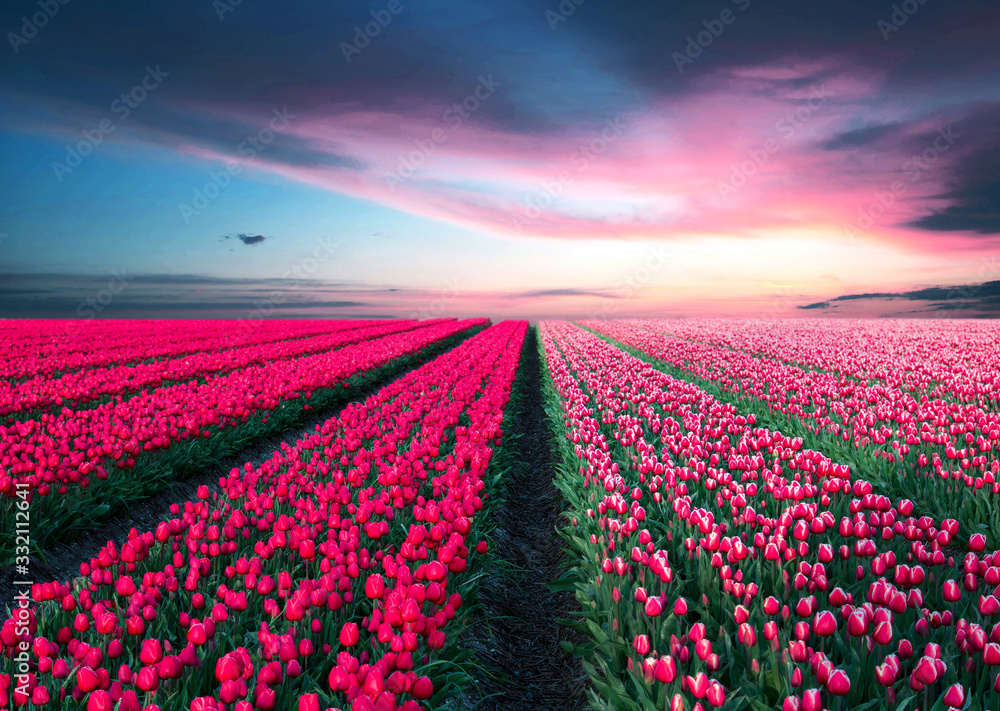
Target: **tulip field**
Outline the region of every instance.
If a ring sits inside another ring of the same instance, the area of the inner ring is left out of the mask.
[[[566,553],[548,588],[573,593],[579,608],[563,624],[573,636],[535,641],[539,648],[572,656],[591,708],[608,711],[847,711],[984,711],[1000,708],[1000,456],[999,329],[988,322],[661,320],[502,322],[441,319],[430,321],[263,321],[244,326],[210,321],[9,321],[7,354],[0,365],[0,518],[8,531],[0,550],[16,591],[0,631],[0,708],[106,711],[407,711],[505,707],[475,694],[478,674],[503,675],[477,662],[473,630],[483,575],[501,580],[505,557],[493,519],[517,437],[505,437],[522,397],[537,397],[562,525],[552,534]],[[130,505],[237,456],[237,462],[168,509],[153,526],[141,526],[78,559],[68,580],[30,580],[29,571],[52,545],[113,518],[128,521]],[[257,463],[238,459],[249,443],[297,431]],[[524,355],[541,361],[541,374],[525,380]]]
[[[872,370],[846,374],[851,360],[826,359],[814,371],[772,355],[763,338],[749,339],[750,323],[726,338],[746,349],[710,343],[719,339],[695,322],[542,323],[542,343],[552,380],[547,385],[550,415],[561,428],[564,467],[558,476],[574,517],[565,537],[576,554],[574,583],[593,650],[585,665],[593,680],[593,705],[608,709],[779,708],[789,711],[843,708],[988,709],[1000,705],[1000,565],[993,564],[997,414],[922,390],[915,375],[908,395]],[[935,391],[963,390],[942,365],[924,385]],[[810,351],[804,345],[793,360],[804,360]]]

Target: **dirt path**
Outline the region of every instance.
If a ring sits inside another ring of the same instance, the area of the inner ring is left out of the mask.
[[[552,593],[546,585],[561,576],[562,541],[554,531],[560,523],[561,497],[553,482],[555,457],[551,445],[541,397],[541,364],[536,346],[537,330],[530,330],[521,366],[525,383],[512,431],[505,431],[505,441],[510,441],[512,459],[523,464],[512,468],[501,495],[504,500],[495,512],[497,528],[493,532],[494,554],[516,567],[513,573],[488,577],[479,596],[486,620],[479,620],[470,631],[470,644],[484,662],[496,668],[508,679],[486,680],[468,695],[476,709],[514,711],[571,711],[587,708],[585,675],[578,661],[561,649],[560,641],[567,640],[575,644],[582,641],[577,633],[557,622],[561,618],[569,618],[578,607],[572,593]]]

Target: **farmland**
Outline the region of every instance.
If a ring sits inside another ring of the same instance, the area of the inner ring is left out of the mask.
[[[377,711],[468,708],[648,710],[991,709],[1000,703],[1000,481],[997,327],[988,322],[676,320],[504,321],[439,319],[431,321],[262,321],[241,325],[208,321],[13,321],[4,324],[9,345],[0,366],[0,485],[6,619],[1,628],[0,707],[87,709],[91,711],[275,709]],[[151,501],[163,505],[146,519],[134,514]]]

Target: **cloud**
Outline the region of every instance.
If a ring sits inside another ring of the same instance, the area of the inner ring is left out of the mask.
[[[943,201],[947,204],[909,222],[909,226],[935,232],[969,232],[985,235],[1000,234],[1000,104],[985,104],[977,107],[965,117],[955,123],[956,145],[958,149],[952,160],[945,163],[943,169],[943,183],[946,189],[930,198],[935,201]]]
[[[572,288],[563,288],[559,289],[544,289],[519,292],[513,295],[518,298],[561,297],[578,297],[583,296],[601,298],[620,298],[620,295],[610,292],[606,292],[598,290],[592,290]]]
[[[798,306],[799,310],[816,310],[830,313],[837,312],[843,305],[850,305],[853,309],[842,313],[857,314],[859,309],[875,316],[881,310],[899,314],[898,301],[923,302],[916,310],[911,310],[907,313],[916,314],[931,312],[967,312],[972,315],[1000,315],[1000,279],[981,283],[950,286],[937,286],[895,293],[882,292],[844,295],[827,300]]]
[[[370,17],[370,10],[356,5],[298,0],[288,9],[264,3],[240,3],[220,21],[210,2],[146,3],[110,0],[84,10],[70,4],[14,61],[0,65],[0,89],[11,101],[0,123],[59,139],[56,149],[110,114],[109,103],[140,80],[148,63],[170,72],[163,85],[106,138],[154,156],[162,149],[207,162],[250,162],[250,176],[265,172],[416,215],[505,237],[660,239],[721,235],[751,238],[781,229],[831,233],[851,221],[900,171],[922,122],[933,113],[959,113],[970,97],[995,95],[997,6],[988,0],[926,3],[886,42],[877,28],[892,12],[891,4],[859,0],[817,4],[803,14],[799,0],[700,0],[672,5],[652,0],[582,4],[553,31],[544,17],[553,0],[455,1],[444,11],[409,1],[384,30],[348,62],[342,47]],[[879,239],[892,228],[932,252],[939,239],[915,232],[997,233],[996,157],[963,167],[950,156],[938,162],[868,237]],[[483,76],[496,77],[499,88],[471,112],[457,113]],[[680,73],[674,57],[705,31],[716,36]],[[805,121],[785,119],[808,107],[810,86],[825,85],[830,98]],[[748,164],[753,173],[729,201],[720,200],[719,186]],[[604,121],[624,115],[628,129],[613,141],[601,139]],[[296,115],[280,131],[267,128],[275,110]],[[386,182],[405,161],[420,163],[405,180]],[[973,156],[985,143],[968,138],[960,155]],[[544,201],[537,217],[516,221]],[[720,24],[723,9],[736,19]]]
[[[822,147],[826,150],[840,150],[863,147],[880,140],[899,129],[901,124],[894,123],[890,124],[881,124],[869,126],[840,133],[823,143]]]
[[[263,243],[267,238],[262,235],[252,235],[244,233],[241,233],[235,236],[246,245],[255,245]]]

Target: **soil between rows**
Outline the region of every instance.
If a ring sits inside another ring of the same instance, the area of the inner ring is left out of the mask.
[[[484,678],[476,688],[467,690],[464,708],[511,711],[572,711],[587,708],[586,677],[578,659],[563,650],[559,642],[566,640],[575,645],[585,641],[580,634],[556,621],[572,617],[579,607],[572,592],[554,593],[546,586],[560,578],[565,552],[555,529],[561,524],[562,498],[554,482],[556,456],[552,446],[541,393],[541,364],[537,347],[537,328],[529,329],[518,375],[520,394],[512,428],[504,430],[504,441],[514,463],[499,494],[503,500],[494,512],[491,557],[503,559],[513,571],[486,576],[477,595],[482,612],[466,633],[465,645],[476,650],[478,659],[500,672],[500,679]]]

